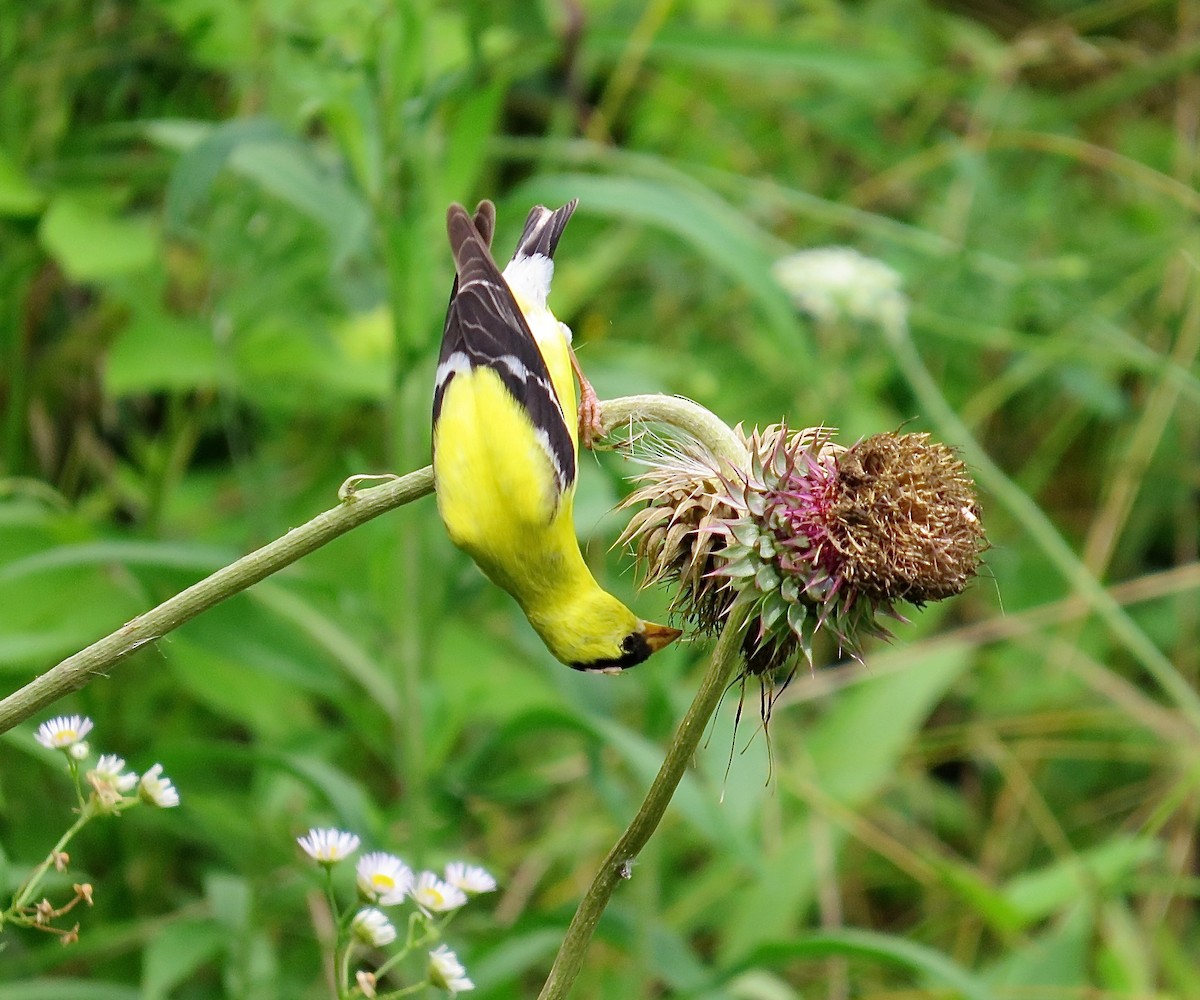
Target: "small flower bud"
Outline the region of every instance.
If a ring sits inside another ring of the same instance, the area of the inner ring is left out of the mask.
[[[328,866],[343,860],[358,849],[361,840],[356,834],[331,828],[313,828],[304,836],[297,838],[298,843],[308,856],[320,864]]]
[[[474,990],[474,982],[466,976],[466,971],[454,951],[444,944],[429,953],[428,977],[430,984],[439,989],[447,991],[453,997],[462,992]]]
[[[461,890],[468,895],[472,895],[494,891],[497,887],[497,883],[494,877],[483,868],[462,862],[452,862],[446,866],[444,882]]]
[[[139,794],[144,802],[162,808],[172,808],[180,805],[180,796],[170,780],[162,775],[163,768],[161,764],[155,763],[141,778],[139,784]]]
[[[368,947],[381,947],[396,941],[397,932],[394,926],[383,912],[375,908],[364,908],[357,912],[351,922],[351,928],[356,938]]]

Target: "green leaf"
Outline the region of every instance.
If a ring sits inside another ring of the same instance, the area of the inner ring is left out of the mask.
[[[561,203],[576,197],[580,199],[579,213],[602,215],[656,226],[674,234],[749,293],[778,342],[786,348],[798,372],[804,371],[809,361],[810,346],[805,328],[800,324],[792,304],[770,272],[773,261],[772,241],[747,218],[709,191],[680,177],[677,183],[628,177],[614,177],[575,173],[539,176],[525,184],[512,196],[511,201]]]
[[[242,935],[248,930],[252,910],[253,896],[250,886],[245,879],[224,873],[211,873],[205,878],[204,885],[206,899],[217,923],[235,935]]]
[[[187,128],[188,123],[160,122],[148,126],[148,134],[159,142],[185,149],[168,184],[166,203],[168,226],[185,228],[189,217],[209,195],[221,171],[226,168],[256,183],[262,189],[296,209],[324,228],[329,236],[335,263],[343,262],[354,253],[364,250],[369,232],[370,213],[366,203],[334,170],[319,160],[314,147],[291,136],[279,122],[261,117],[231,121],[207,130]]]
[[[227,549],[188,543],[128,541],[100,541],[60,546],[13,561],[0,568],[0,581],[18,580],[29,576],[64,569],[113,564],[169,569],[179,569],[203,573],[213,572],[238,557]]]
[[[189,217],[208,197],[217,178],[238,146],[244,142],[287,141],[289,137],[281,125],[273,119],[251,118],[231,121],[218,126],[186,121],[168,121],[149,123],[147,133],[152,139],[183,152],[172,173],[166,190],[165,211],[168,229],[186,228]]]
[[[1088,966],[1088,954],[1094,930],[1094,917],[1090,905],[1080,905],[1067,918],[1026,944],[1008,952],[985,973],[986,981],[996,987],[1003,987],[1006,995],[1010,995],[1015,989],[1036,987],[1043,990],[1058,987],[1070,990],[1092,987]]]
[[[45,203],[45,196],[38,190],[4,149],[0,147],[0,217],[27,217],[36,215]]]
[[[260,757],[278,764],[309,784],[312,788],[322,795],[345,828],[371,835],[379,829],[378,812],[360,784],[344,771],[314,756],[304,754],[264,753]]]
[[[737,31],[707,31],[670,25],[655,35],[646,52],[646,58],[653,62],[668,62],[729,73],[744,74],[776,80],[784,73],[830,82],[843,92],[878,93],[880,87],[895,88],[900,81],[916,78],[917,62],[907,55],[882,48],[871,38],[864,39],[856,46],[833,46],[823,39],[805,39],[786,34],[753,34]],[[629,44],[628,32],[600,29],[587,33],[588,47],[610,55],[621,54]]]
[[[221,381],[221,366],[218,350],[209,328],[205,324],[155,311],[138,316],[122,329],[109,352],[104,370],[105,387],[110,395],[118,396],[160,391],[186,391],[217,387]]]
[[[42,246],[58,263],[72,280],[81,282],[98,281],[134,274],[149,267],[158,255],[159,243],[157,227],[151,219],[123,217],[112,209],[78,195],[64,194],[54,199],[43,216],[39,228],[39,238]]]
[[[312,715],[303,691],[286,679],[273,676],[242,661],[184,637],[182,632],[173,637],[165,654],[179,689],[220,716],[240,723],[262,740],[281,740],[299,723],[311,720]]]
[[[242,144],[231,156],[231,166],[238,173],[257,182],[263,189],[304,214],[323,227],[329,236],[335,265],[342,263],[353,254],[365,250],[369,232],[370,214],[365,202],[336,174],[319,163],[311,148],[294,140],[268,142],[255,142]]]
[[[903,966],[915,973],[924,986],[939,988],[948,988],[967,1000],[991,1000],[993,995],[989,987],[967,970],[936,950],[904,938],[863,930],[845,929],[808,934],[790,942],[769,944],[755,950],[744,962],[737,963],[740,970],[761,966],[776,966],[795,959],[820,959],[837,956],[871,959]]]
[[[1051,915],[1074,903],[1084,894],[1109,891],[1120,886],[1140,865],[1162,855],[1164,845],[1152,838],[1115,836],[1098,846],[1034,871],[1024,872],[1011,879],[1002,892],[1006,900],[1028,925]]]
[[[165,1000],[176,986],[189,980],[198,968],[218,954],[226,944],[227,930],[207,918],[170,923],[154,934],[147,943],[144,954],[142,972],[143,1000]]]
[[[508,89],[508,81],[500,79],[488,86],[472,87],[450,117],[451,126],[447,141],[444,170],[440,178],[441,201],[447,202],[466,199],[476,188],[481,172],[487,163],[486,148],[496,129],[503,99]]]
[[[858,808],[881,790],[895,774],[898,761],[917,731],[949,687],[972,663],[970,649],[949,646],[931,654],[915,667],[875,678],[841,693],[828,714],[814,730],[808,743],[817,784],[827,793],[850,807]],[[863,739],[861,734],[870,734],[870,739]]]
[[[486,983],[493,987],[508,983],[514,983],[526,974],[549,965],[562,942],[562,932],[557,926],[506,934],[500,944],[492,950],[473,960],[470,966],[472,977],[479,983]]]
[[[0,1000],[143,1000],[142,991],[137,988],[111,983],[98,982],[90,979],[57,978],[28,980],[0,985]]]
[[[896,773],[899,760],[939,699],[972,661],[969,648],[950,647],[924,658],[920,665],[889,675],[877,676],[840,693],[825,716],[814,727],[806,742],[810,758],[806,770],[822,791],[850,809],[860,809],[887,786]],[[812,845],[803,823],[791,830],[775,853],[776,862],[764,862],[769,875],[747,886],[730,910],[737,915],[727,923],[725,956],[732,958],[744,954],[772,935],[772,928],[786,924],[802,912],[813,891]],[[846,834],[836,828],[830,831],[835,854]],[[777,710],[771,724],[776,728],[785,724],[785,717]],[[788,859],[782,867],[777,859]]]
[[[713,794],[714,790],[711,786],[698,780],[695,772],[685,772],[671,801],[671,808],[685,818],[706,840],[751,851],[751,845],[740,840]],[[586,719],[587,724],[610,746],[616,749],[644,786],[649,786],[662,764],[663,749],[630,729],[600,716]]]

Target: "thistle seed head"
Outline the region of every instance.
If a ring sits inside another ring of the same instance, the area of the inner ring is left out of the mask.
[[[812,637],[823,627],[835,635],[842,650],[859,659],[866,636],[891,637],[879,620],[883,615],[901,620],[893,605],[902,600],[919,606],[960,593],[975,574],[986,543],[973,483],[956,453],[923,434],[880,434],[845,448],[834,443],[828,427],[791,432],[782,423],[742,436],[748,456],[744,469],[720,463],[696,441],[653,438],[641,459],[649,466],[625,506],[639,506],[621,539],[634,545],[644,572],[643,585],[670,581],[679,585],[671,609],[701,632],[717,630],[737,601],[749,603],[751,615],[743,642],[747,674],[768,674],[790,664],[801,651],[812,666]]]

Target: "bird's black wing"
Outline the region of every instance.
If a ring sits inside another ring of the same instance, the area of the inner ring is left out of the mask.
[[[491,368],[529,417],[553,467],[558,494],[572,486],[576,476],[575,446],[549,372],[532,333],[488,248],[486,235],[462,206],[452,205],[448,212],[447,227],[457,273],[445,325],[434,391],[433,422],[436,427],[446,390],[456,376],[480,367]],[[552,243],[561,235],[561,225]],[[495,218],[486,215],[485,223]]]

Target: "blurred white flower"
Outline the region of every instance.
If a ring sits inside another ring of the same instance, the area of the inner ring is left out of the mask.
[[[789,295],[795,305],[821,323],[831,323],[840,319],[878,324],[887,327],[907,320],[908,300],[902,290],[902,276],[886,264],[848,247],[837,246],[799,251],[776,261],[772,269],[774,277]]]
[[[414,883],[414,874],[399,858],[384,852],[373,852],[363,856],[359,861],[356,868],[357,884],[362,895],[367,900],[385,906],[391,906],[403,902]]]
[[[427,871],[421,873],[410,893],[415,903],[426,913],[434,913],[447,912],[459,908],[468,901],[464,891],[439,879],[435,873]]]
[[[304,836],[297,838],[298,845],[313,859],[323,864],[332,864],[345,859],[358,848],[361,839],[355,834],[331,828],[313,828]]]
[[[138,774],[131,772],[124,772],[125,761],[117,755],[102,755],[94,768],[87,772],[86,779],[93,789],[100,804],[106,812],[113,810],[138,783]]]
[[[90,773],[94,774],[112,784],[115,789],[124,794],[132,790],[138,784],[138,775],[133,772],[124,772],[126,763],[122,757],[110,754],[101,755],[95,766]]]
[[[170,808],[178,806],[180,802],[179,794],[169,779],[162,776],[163,765],[156,763],[141,777],[139,791],[141,798],[146,802],[161,808]]]
[[[365,944],[371,947],[382,947],[395,941],[397,936],[396,929],[383,912],[375,908],[364,908],[355,914],[351,922],[351,927],[355,936]]]
[[[57,717],[42,723],[35,733],[35,739],[46,748],[67,750],[82,741],[93,728],[93,722],[88,718],[77,715]]]
[[[89,744],[85,741],[81,741],[70,746],[67,750],[70,757],[77,761],[82,761],[87,759],[91,752]]]
[[[459,993],[475,989],[473,981],[467,977],[465,968],[459,961],[456,954],[444,944],[429,953],[428,975],[430,984],[437,988],[448,991],[452,998]]]
[[[498,887],[495,878],[482,867],[470,865],[463,862],[453,862],[446,865],[445,876],[445,881],[450,885],[462,890],[469,895],[494,891]]]

